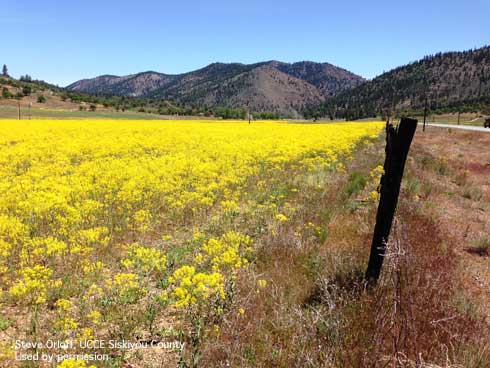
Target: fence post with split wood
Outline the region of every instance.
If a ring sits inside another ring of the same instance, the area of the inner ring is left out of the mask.
[[[384,166],[384,173],[382,176],[380,186],[380,199],[378,207],[369,261],[365,276],[368,284],[376,284],[381,272],[386,249],[386,244],[388,241],[399,196],[403,174],[407,156],[417,127],[417,119],[402,118],[397,128],[393,124],[387,123],[386,128],[386,156]]]

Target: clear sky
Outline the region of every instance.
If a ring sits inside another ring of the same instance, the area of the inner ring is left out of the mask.
[[[0,24],[3,30],[0,45],[0,64],[7,64],[11,75],[29,74],[33,77],[64,86],[79,79],[105,74],[123,75],[149,70],[172,74],[190,71],[216,61],[249,63],[274,59],[287,62],[307,60],[332,63],[368,78],[438,51],[463,50],[490,44],[490,0],[414,0],[410,1],[384,0],[281,0],[244,0],[173,1],[157,0],[69,0],[3,0],[0,5]]]

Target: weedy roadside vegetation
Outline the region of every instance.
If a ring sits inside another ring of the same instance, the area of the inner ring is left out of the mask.
[[[418,152],[410,159],[391,241],[388,245],[386,263],[379,285],[373,290],[366,290],[363,278],[368,257],[377,201],[376,190],[382,170],[383,139],[374,144],[363,148],[347,166],[345,171],[328,177],[319,175],[322,180],[312,185],[308,178],[295,178],[305,185],[299,196],[287,200],[297,209],[274,237],[267,236],[259,241],[263,245],[257,255],[254,269],[241,274],[237,281],[235,301],[246,313],[226,313],[221,327],[214,337],[206,340],[202,366],[284,367],[490,367],[490,353],[487,344],[490,328],[474,305],[475,301],[465,294],[465,286],[459,276],[459,264],[455,249],[455,240],[443,231],[431,217],[422,197],[429,197],[432,190],[439,190],[432,181],[451,173],[445,160],[420,157]],[[326,236],[322,239],[314,236],[296,239],[297,228],[310,222],[325,230]],[[269,289],[251,292],[259,277],[267,281]],[[427,170],[437,176],[420,175]]]

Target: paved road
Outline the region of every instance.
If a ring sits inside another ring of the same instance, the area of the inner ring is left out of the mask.
[[[444,124],[428,123],[425,125],[430,126],[444,128],[460,129],[467,130],[485,132],[490,133],[490,129],[479,126],[458,125],[452,124]],[[421,124],[422,126],[422,123],[418,123]]]

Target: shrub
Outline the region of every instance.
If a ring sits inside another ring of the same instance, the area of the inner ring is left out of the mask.
[[[29,86],[24,86],[22,89],[22,93],[24,96],[28,96],[31,95],[32,91],[32,88]]]
[[[490,238],[489,236],[485,236],[474,240],[471,242],[469,248],[467,249],[470,253],[474,253],[479,255],[482,256],[490,256]]]
[[[5,86],[2,90],[2,97],[6,99],[11,98],[12,96],[8,89]]]
[[[463,188],[463,192],[462,196],[465,198],[470,199],[476,201],[480,201],[483,195],[482,190],[479,188],[474,186],[468,185],[467,185]]]

